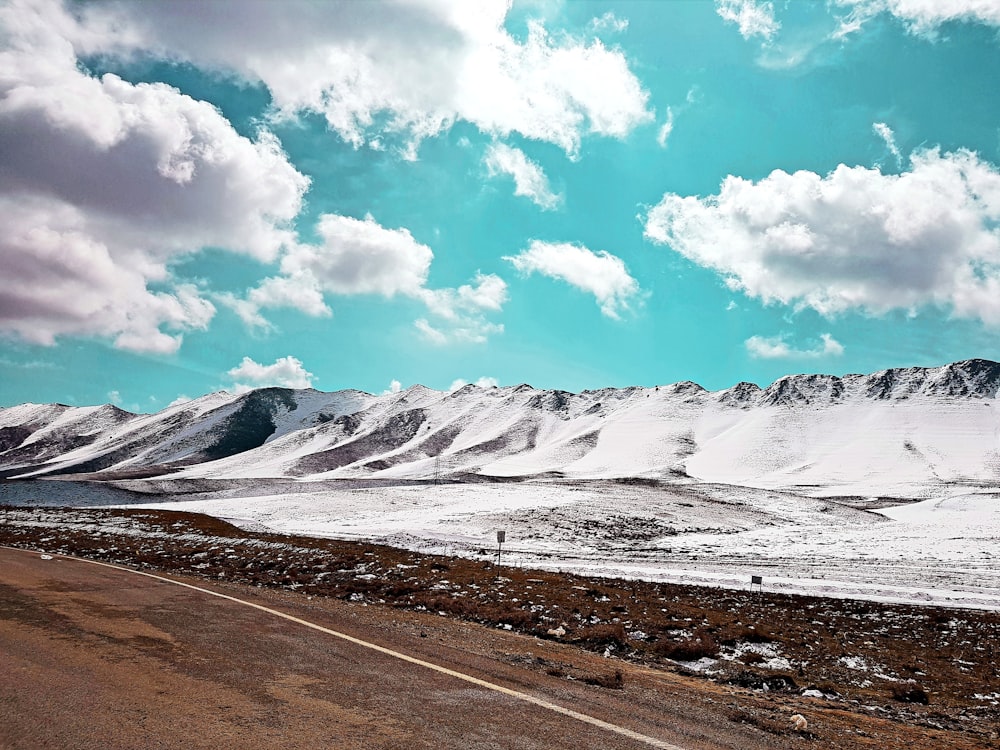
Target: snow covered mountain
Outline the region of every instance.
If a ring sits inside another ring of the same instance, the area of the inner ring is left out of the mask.
[[[606,389],[577,393],[535,389],[527,385],[489,389],[470,385],[449,394],[417,386],[381,397],[351,390],[332,393],[267,387],[239,395],[220,392],[149,415],[130,414],[113,406],[83,407],[27,404],[0,410],[0,477],[82,475],[99,480],[142,477],[202,478],[387,479],[562,477],[570,479],[641,477],[681,482],[702,481],[781,489],[816,495],[850,494],[925,497],[945,483],[987,487],[1000,485],[999,363],[975,359],[935,368],[898,368],[867,375],[796,375],[784,377],[764,389],[746,382],[715,393],[689,382],[651,388]]]

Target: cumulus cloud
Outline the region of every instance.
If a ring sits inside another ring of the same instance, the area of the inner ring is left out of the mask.
[[[85,6],[83,14],[119,31],[117,36],[93,34],[88,40],[94,51],[119,50],[132,42],[169,59],[180,59],[229,71],[268,87],[279,117],[306,112],[322,114],[331,129],[356,146],[407,137],[405,149],[412,157],[416,143],[462,119],[493,135],[516,134],[556,144],[575,157],[584,134],[621,137],[653,116],[647,109],[647,95],[620,50],[607,48],[600,40],[550,34],[540,21],[532,21],[525,39],[514,39],[503,26],[510,5],[506,0],[421,2],[390,1],[380,3],[244,2],[122,4],[96,3]]]
[[[490,176],[505,174],[513,177],[515,184],[515,195],[527,197],[542,209],[549,210],[557,208],[562,202],[563,196],[552,191],[547,177],[541,167],[530,159],[519,149],[500,143],[494,143],[487,149],[484,161]]]
[[[476,314],[486,311],[499,311],[507,299],[507,284],[499,277],[493,274],[477,273],[473,283],[456,288],[432,289],[421,289],[419,296],[431,312],[447,320],[457,320],[464,314]]]
[[[723,182],[719,194],[705,198],[668,194],[646,215],[645,236],[654,242],[666,245],[696,263],[722,273],[730,287],[766,301],[812,308],[826,316],[853,309],[879,314],[894,309],[914,310],[925,305],[943,306],[959,317],[978,318],[992,326],[1000,322],[1000,170],[968,150],[946,153],[933,149],[913,153],[908,171],[887,176],[876,169],[841,165],[825,177],[805,170],[790,174],[778,169],[758,183],[729,175]]]
[[[321,284],[311,272],[304,271],[285,276],[268,277],[262,280],[257,287],[249,290],[245,298],[241,298],[229,292],[214,294],[213,298],[221,304],[231,309],[249,328],[264,331],[273,331],[272,323],[260,312],[265,308],[285,308],[296,309],[312,317],[332,317],[332,311],[325,301]]]
[[[313,317],[329,317],[333,313],[325,300],[324,294],[379,294],[390,298],[399,293],[414,294],[423,289],[433,256],[431,249],[415,240],[407,228],[391,229],[382,227],[370,214],[361,219],[333,214],[322,214],[315,228],[322,241],[317,244],[294,243],[285,251],[280,264],[281,275],[265,278],[242,299],[219,294],[220,301],[230,307],[250,326],[269,326],[259,311],[265,308],[293,308]]]
[[[257,388],[274,386],[298,389],[311,388],[314,375],[304,369],[303,362],[292,356],[278,358],[273,364],[267,365],[261,364],[245,356],[239,365],[229,370],[227,374],[234,382],[233,388],[236,393],[244,393]]]
[[[388,298],[400,294],[414,294],[423,287],[428,275],[433,253],[429,247],[416,241],[407,228],[388,229],[378,224],[370,214],[362,220],[333,214],[324,214],[319,221],[316,229],[322,240],[320,245],[299,244],[282,259],[281,268],[286,277],[284,285],[294,288],[298,279],[305,288],[314,283],[323,290],[337,294],[379,294]],[[271,281],[258,295],[276,294],[281,299],[280,289]]]
[[[821,334],[819,343],[816,347],[809,349],[796,349],[789,344],[784,335],[770,337],[752,336],[744,342],[747,350],[753,358],[780,359],[814,359],[829,356],[839,356],[843,354],[845,348],[829,334]]]
[[[400,381],[393,379],[390,383],[389,387],[380,394],[383,395],[389,395],[399,393],[402,389],[402,385]]]
[[[551,243],[533,239],[528,249],[515,256],[504,256],[522,274],[536,273],[564,281],[577,288],[594,295],[604,316],[618,319],[640,292],[638,282],[632,277],[621,259],[603,250],[595,252],[583,246],[569,243]]]
[[[423,289],[416,295],[426,306],[429,313],[436,318],[434,326],[424,318],[415,322],[416,327],[426,339],[435,344],[443,344],[451,342],[484,343],[490,336],[504,332],[504,325],[487,320],[487,314],[499,312],[508,298],[506,282],[497,275],[477,273],[471,284],[462,285],[456,288]]]
[[[248,299],[250,303],[258,308],[265,307],[284,307],[297,309],[306,314],[315,317],[330,317],[332,312],[324,300],[322,284],[310,270],[303,270],[298,272],[294,271],[288,276],[270,277],[263,280],[259,286],[250,291]]]
[[[882,13],[888,13],[903,22],[912,34],[927,36],[933,36],[941,25],[953,21],[979,23],[992,26],[1000,26],[1000,4],[991,0],[836,0],[836,5],[850,10],[848,16],[842,20],[839,36],[843,36],[858,30],[869,20]]]
[[[429,306],[425,334],[475,342],[504,328],[482,317],[500,310],[507,286],[497,277],[482,277],[455,289],[429,289],[426,282],[433,253],[404,228],[384,228],[370,217],[321,216],[316,244],[300,243],[292,228],[310,181],[290,164],[275,136],[263,129],[253,138],[241,137],[215,108],[163,84],[131,84],[114,75],[92,76],[80,60],[106,57],[159,59],[184,62],[267,86],[277,118],[317,112],[347,142],[383,149],[395,145],[413,155],[418,142],[462,119],[499,138],[512,133],[558,145],[574,159],[586,134],[620,137],[653,118],[647,95],[622,52],[595,39],[550,33],[540,21],[532,22],[526,36],[514,39],[504,28],[508,2],[262,3],[66,3],[59,0],[14,0],[0,7],[0,174],[0,247],[6,263],[0,283],[0,331],[37,344],[53,344],[59,336],[103,336],[123,348],[156,353],[176,352],[185,332],[207,328],[219,305],[229,307],[252,328],[270,328],[262,310],[287,306],[312,316],[330,316],[329,294],[368,294],[419,299]],[[281,267],[241,297],[174,280],[172,264],[206,246],[244,254]],[[494,167],[514,177],[516,190],[547,208],[559,202],[540,168],[513,150],[496,154]],[[610,16],[602,20],[611,30],[622,23]]]
[[[475,381],[474,386],[481,388],[491,388],[498,387],[499,382],[495,377],[483,376]],[[463,379],[455,379],[448,388],[449,392],[453,392],[470,384],[469,382]]]
[[[761,36],[767,41],[771,40],[780,28],[780,23],[774,18],[774,7],[772,2],[760,2],[756,0],[716,0],[716,12],[723,20],[737,25],[741,35],[745,40],[755,36]]]
[[[472,283],[453,288],[429,288],[426,284],[434,252],[429,247],[417,241],[406,228],[385,228],[369,215],[362,220],[327,213],[320,218],[316,229],[322,240],[317,245],[295,244],[283,255],[280,267],[283,275],[266,278],[242,299],[229,295],[216,295],[219,301],[232,309],[251,327],[269,328],[270,324],[261,313],[261,309],[281,307],[295,308],[310,316],[325,317],[333,314],[325,299],[325,294],[342,295],[373,294],[391,298],[398,295],[418,300],[426,306],[429,313],[441,321],[434,327],[425,318],[417,324],[418,330],[435,343],[452,341],[485,341],[491,333],[502,332],[503,326],[485,320],[485,314],[499,312],[507,299],[507,284],[497,275],[477,273]]]
[[[131,84],[114,75],[90,76],[78,61],[79,46],[104,32],[100,23],[86,28],[57,2],[41,0],[0,4],[0,29],[5,37],[0,57],[0,249],[5,269],[0,281],[0,330],[32,343],[50,345],[65,335],[109,337],[119,348],[168,354],[180,347],[183,332],[206,328],[216,309],[194,285],[174,283],[169,268],[172,260],[210,245],[270,261],[293,238],[289,224],[298,213],[309,181],[289,163],[275,138],[263,130],[254,141],[238,134],[215,108],[163,84]]]

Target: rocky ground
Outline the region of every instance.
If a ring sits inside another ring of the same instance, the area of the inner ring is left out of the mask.
[[[771,735],[813,742],[816,747],[938,748],[1000,747],[1000,674],[995,661],[1000,625],[1000,615],[994,612],[917,607],[577,576],[498,566],[491,561],[427,555],[368,544],[247,532],[210,517],[169,511],[0,508],[0,544],[80,556],[236,584],[287,590],[304,595],[420,612],[427,616],[462,620],[569,644],[607,657],[606,668],[580,670],[569,660],[534,656],[524,666],[555,678],[592,683],[611,690],[622,688],[634,664],[689,677],[741,697],[727,706],[727,719]],[[827,721],[796,734],[788,722],[789,710],[823,714]]]

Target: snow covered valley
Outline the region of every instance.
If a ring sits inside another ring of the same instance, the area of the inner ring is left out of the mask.
[[[0,503],[15,505],[106,505],[181,510],[214,516],[251,530],[378,542],[418,551],[475,557],[496,555],[496,530],[506,531],[502,560],[509,565],[745,589],[756,574],[770,591],[1000,610],[1000,495],[956,486],[948,496],[870,509],[879,501],[860,497],[815,498],[789,492],[716,484],[626,480],[537,480],[513,482],[471,483],[296,482],[288,480],[134,480],[115,483],[118,488],[60,480],[0,483]]]

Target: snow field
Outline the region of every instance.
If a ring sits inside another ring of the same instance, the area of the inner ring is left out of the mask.
[[[415,550],[473,556],[496,551],[495,530],[506,530],[505,558],[509,564],[577,572],[739,588],[747,586],[751,575],[763,575],[768,590],[840,597],[1000,609],[1000,495],[967,493],[871,512],[823,499],[803,497],[784,492],[717,485],[648,485],[610,482],[547,482],[421,485],[336,489],[329,483],[302,483],[299,491],[243,497],[230,489],[221,497],[149,503],[134,507],[177,509],[209,514],[243,526],[285,533],[380,542]]]

